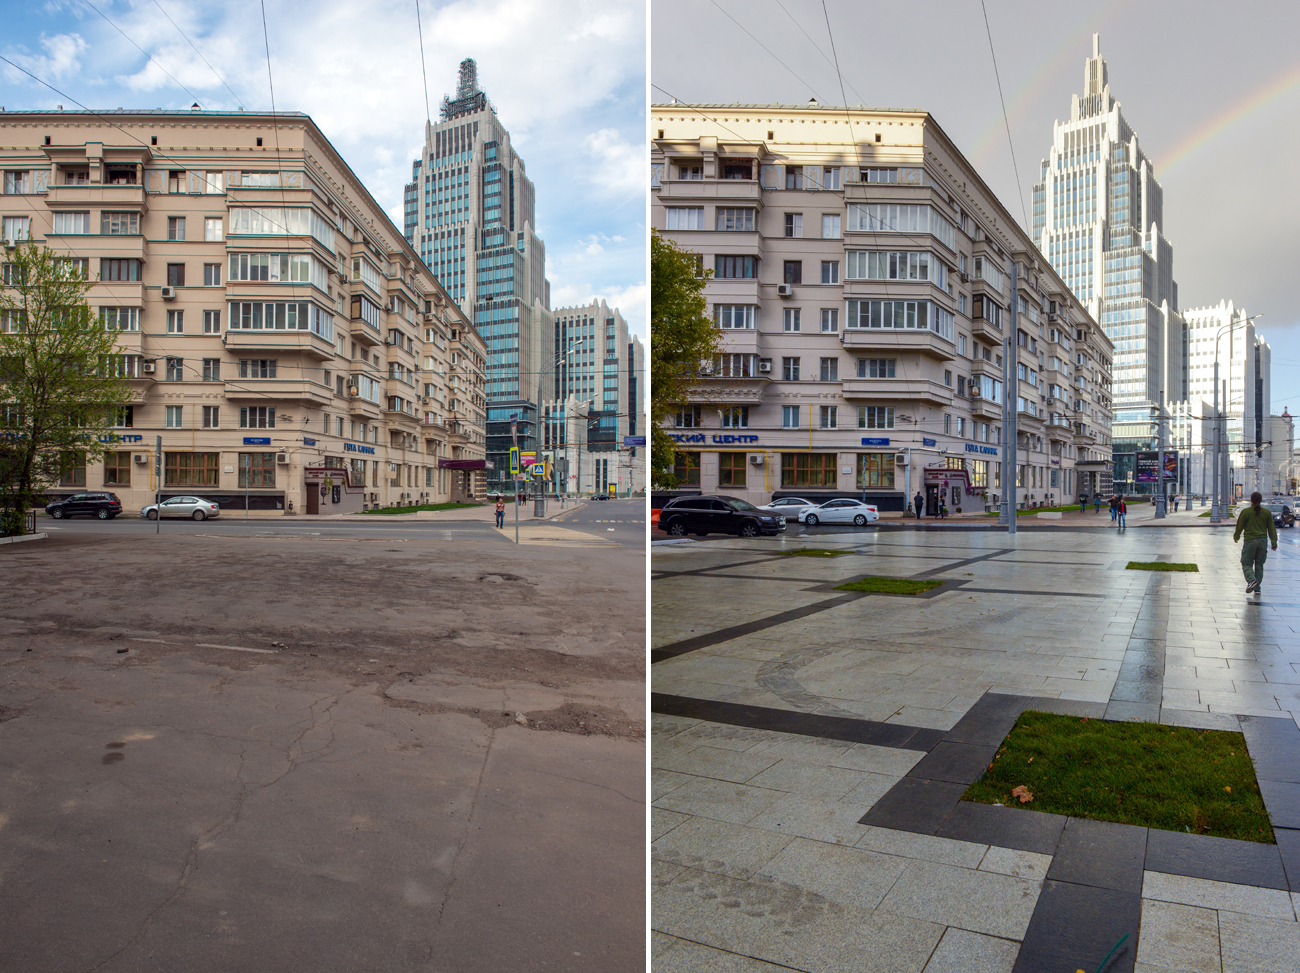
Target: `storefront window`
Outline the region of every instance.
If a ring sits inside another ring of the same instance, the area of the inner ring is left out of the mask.
[[[700,471],[699,464],[700,454],[696,452],[676,452],[674,456],[674,474],[677,479],[679,487],[700,485]]]
[[[895,485],[895,453],[866,453],[858,456],[857,489],[867,489],[876,488],[893,489]]]
[[[104,456],[104,486],[125,486],[130,485],[130,474],[131,452],[110,452]]]
[[[837,454],[795,453],[782,453],[782,487],[837,487]]]
[[[261,452],[241,453],[239,457],[239,471],[238,486],[242,488],[275,487],[275,453]]]
[[[747,457],[746,453],[724,452],[718,454],[719,458],[718,487],[742,487],[746,485],[746,463]]]
[[[64,470],[60,478],[60,486],[73,486],[84,487],[86,483],[86,454],[82,452],[77,452],[68,455],[65,460]]]

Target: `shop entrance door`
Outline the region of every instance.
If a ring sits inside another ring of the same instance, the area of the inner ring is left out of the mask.
[[[925,511],[927,516],[937,517],[939,512],[939,495],[940,487],[937,485],[932,485],[926,484],[926,494]]]

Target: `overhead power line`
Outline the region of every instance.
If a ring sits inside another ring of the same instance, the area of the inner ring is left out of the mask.
[[[426,120],[431,122],[431,111],[428,92],[427,75],[425,63],[425,54],[422,36],[422,24],[421,20],[419,0],[415,0],[415,4],[417,16],[417,24],[423,81],[424,85],[424,95],[426,103]]]
[[[798,80],[807,87],[810,92],[820,101],[821,97],[812,87],[780,58],[760,41],[746,28],[729,13],[715,0],[711,0],[714,6],[718,9],[766,52],[785,68]]]
[[[985,0],[981,0],[981,6],[983,13],[990,49],[1008,140],[1016,181],[1018,196],[1021,204],[1024,229],[1027,234],[1031,232],[1021,183],[1018,171],[1018,167],[1004,98],[987,13]]]
[[[157,0],[153,0],[154,4],[193,49],[232,96],[239,107],[244,107],[241,100],[211,64],[193,42],[162,7]]]
[[[161,64],[142,48],[101,10],[88,0],[83,0],[86,4],[103,18],[110,25],[149,60],[159,67],[161,71],[179,87],[192,97],[196,103],[200,101],[199,97],[163,68]]]
[[[836,67],[838,73],[837,58],[834,62],[825,53],[803,27],[801,23],[793,16],[780,0],[774,0],[786,15],[804,35],[826,62]],[[849,81],[849,89],[854,90],[860,104],[864,102],[863,96],[855,89]],[[841,75],[841,87],[843,87],[844,80]]]

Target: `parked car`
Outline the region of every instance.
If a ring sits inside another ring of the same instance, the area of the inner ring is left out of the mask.
[[[141,511],[141,517],[151,520],[158,520],[160,508],[162,518],[186,517],[199,521],[220,516],[220,507],[215,503],[205,499],[189,496],[180,496],[164,500],[161,505],[154,504],[144,507]]]
[[[69,518],[75,516],[94,516],[102,520],[111,519],[119,515],[122,511],[121,501],[115,494],[106,492],[90,492],[76,494],[60,500],[53,501],[44,508],[47,514],[56,519]]]
[[[821,502],[794,497],[783,497],[756,508],[765,512],[782,514],[787,520],[798,520],[799,514],[806,510],[819,506]]]
[[[670,536],[679,537],[692,533],[702,536],[712,533],[729,533],[744,537],[778,534],[787,528],[784,515],[768,513],[741,499],[717,496],[700,495],[673,498],[660,510],[659,525]]]
[[[1273,514],[1275,527],[1283,527],[1294,528],[1296,521],[1296,515],[1292,507],[1280,501],[1271,501],[1260,504]]]
[[[878,507],[852,499],[842,498],[829,501],[821,505],[801,512],[798,520],[808,526],[814,526],[820,523],[834,524],[851,523],[859,527],[879,520]]]

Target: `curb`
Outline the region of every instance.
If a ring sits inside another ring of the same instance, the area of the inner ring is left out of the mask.
[[[50,536],[43,532],[12,537],[0,538],[0,544],[9,544],[46,539]]]

